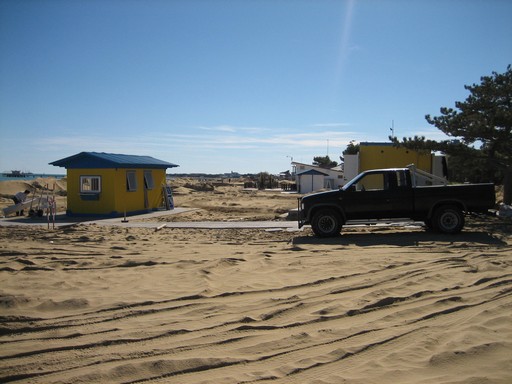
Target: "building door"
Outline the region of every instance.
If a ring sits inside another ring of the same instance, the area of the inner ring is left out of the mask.
[[[148,191],[154,189],[154,184],[153,175],[151,170],[144,170],[144,207],[145,209],[149,209],[150,207],[148,195]]]

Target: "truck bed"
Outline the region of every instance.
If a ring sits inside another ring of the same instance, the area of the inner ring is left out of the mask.
[[[464,212],[475,212],[479,213],[484,212],[491,208],[495,201],[495,196],[494,185],[491,183],[484,183],[480,184],[463,184],[443,186],[418,186],[413,188],[414,194],[414,211],[422,216],[439,202],[444,202],[445,204],[450,201],[461,204],[464,208]]]

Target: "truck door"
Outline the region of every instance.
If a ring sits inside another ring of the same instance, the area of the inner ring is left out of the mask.
[[[413,190],[411,186],[411,181],[408,173],[402,170],[398,170],[396,171],[390,171],[388,174],[390,184],[389,185],[392,192],[389,197],[390,203],[392,207],[393,215],[389,217],[402,218],[410,217],[414,210],[413,197]]]
[[[406,217],[411,214],[408,210],[410,205],[409,200],[412,201],[410,188],[407,188],[407,180],[400,177],[400,171],[377,171],[373,172],[369,172],[355,184],[355,188],[346,191],[343,195],[343,205],[348,219],[370,219]],[[398,185],[404,183],[399,189]]]

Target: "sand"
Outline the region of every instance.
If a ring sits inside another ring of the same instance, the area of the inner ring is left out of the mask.
[[[388,383],[512,383],[512,242],[510,222],[495,218],[468,218],[464,233],[452,236],[436,234],[419,227],[346,227],[339,238],[316,239],[309,228],[299,232],[240,229],[151,229],[79,224],[54,230],[34,227],[0,227],[0,382],[47,383]],[[276,219],[296,203],[295,197],[274,192],[243,192],[241,186],[221,186],[205,191],[179,186],[174,197],[178,205],[196,207],[200,210],[161,219],[167,221],[204,219],[225,220]]]

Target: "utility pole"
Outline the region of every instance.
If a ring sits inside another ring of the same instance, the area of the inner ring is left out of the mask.
[[[391,137],[393,138],[395,137],[394,130],[394,120],[392,120],[392,127],[390,129],[391,133]]]

